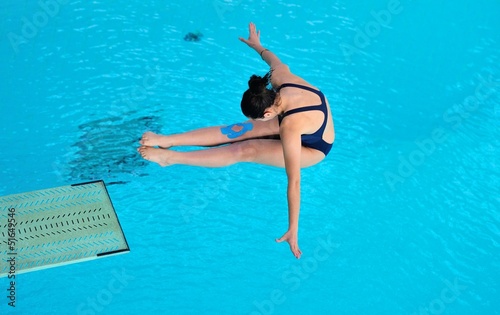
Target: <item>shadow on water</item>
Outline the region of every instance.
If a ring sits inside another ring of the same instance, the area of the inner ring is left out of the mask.
[[[159,132],[160,126],[160,117],[156,115],[148,116],[135,116],[136,112],[132,111],[120,116],[108,117],[88,122],[79,126],[80,134],[79,140],[72,145],[73,153],[68,159],[66,165],[66,175],[71,182],[81,182],[101,179],[105,181],[107,185],[120,184],[126,184],[134,177],[140,177],[149,175],[144,172],[144,167],[148,164],[139,154],[136,150],[139,145],[139,141],[143,132],[148,131]]]

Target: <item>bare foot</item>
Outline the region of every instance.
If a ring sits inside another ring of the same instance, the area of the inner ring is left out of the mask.
[[[144,146],[151,146],[149,147],[158,146],[164,148],[168,148],[172,146],[169,140],[169,137],[167,136],[156,134],[152,132],[145,132],[143,135],[141,141],[140,139],[140,144]]]
[[[141,155],[144,159],[154,162],[158,163],[162,167],[170,165],[169,158],[171,151],[166,149],[160,149],[147,146],[142,146],[137,149],[137,150]]]

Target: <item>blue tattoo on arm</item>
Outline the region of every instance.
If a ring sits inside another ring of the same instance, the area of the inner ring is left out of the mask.
[[[222,134],[226,135],[229,139],[233,139],[241,136],[247,132],[247,131],[251,131],[253,128],[253,124],[250,122],[245,122],[243,123],[238,123],[226,126],[227,127],[222,127],[221,130]]]

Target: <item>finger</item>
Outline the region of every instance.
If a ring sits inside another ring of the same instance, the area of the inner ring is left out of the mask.
[[[299,250],[296,246],[294,249],[294,254],[296,258],[300,258],[301,254],[302,254],[300,250],[300,248]]]
[[[280,239],[276,239],[276,242],[280,243],[283,242],[283,238],[278,238]]]

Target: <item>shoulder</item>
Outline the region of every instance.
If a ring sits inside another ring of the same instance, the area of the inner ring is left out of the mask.
[[[279,63],[279,64],[272,67],[271,70],[272,72],[281,73],[286,73],[290,72],[289,66],[287,64],[283,63]]]
[[[280,127],[280,134],[286,136],[292,136],[292,137],[297,135],[300,136],[303,132],[304,129],[307,124],[307,122],[302,115],[289,115],[283,118]]]
[[[290,71],[289,66],[283,63],[281,63],[275,66],[274,66],[270,69],[271,75],[271,83],[274,88],[278,88],[280,86],[284,83],[289,82],[292,80],[294,80],[296,76]]]
[[[271,76],[270,78],[273,88],[278,89],[285,83],[292,83],[305,86],[308,86],[312,88],[318,89],[312,85],[302,78],[292,73],[289,68],[286,64],[281,64],[276,67],[271,69]],[[289,92],[291,91],[286,91]]]

